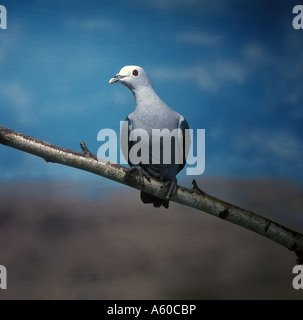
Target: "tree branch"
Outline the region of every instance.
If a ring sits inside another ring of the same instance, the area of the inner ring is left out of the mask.
[[[296,253],[298,264],[303,264],[303,235],[256,214],[213,197],[207,194],[198,188],[195,180],[193,180],[193,189],[187,189],[179,186],[177,192],[170,200],[208,213],[217,217],[248,229],[270,239]],[[82,152],[77,152],[44,142],[0,126],[0,143],[7,146],[35,155],[44,159],[45,161],[57,163],[90,172],[95,174],[129,186],[138,190],[142,190],[139,178],[131,176],[128,168],[99,159],[90,152],[86,147],[84,143],[81,143]],[[165,200],[166,194],[165,190],[161,189],[162,182],[152,178],[149,184],[145,182],[144,191]]]

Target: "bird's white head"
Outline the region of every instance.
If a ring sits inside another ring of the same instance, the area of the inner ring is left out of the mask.
[[[145,86],[151,86],[151,83],[147,74],[144,70],[144,69],[138,66],[126,66],[121,69],[119,73],[109,80],[109,84],[111,84],[119,82],[126,86],[131,90],[135,90],[140,87]]]

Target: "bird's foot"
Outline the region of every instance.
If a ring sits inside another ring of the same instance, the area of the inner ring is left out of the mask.
[[[144,176],[150,183],[150,178],[151,178],[149,174],[140,166],[138,165],[136,165],[131,167],[129,172],[131,175],[136,174],[134,175],[138,174],[140,178],[140,181],[141,187],[144,187]]]
[[[168,199],[172,197],[177,191],[178,185],[177,179],[176,178],[172,178],[174,179],[165,182],[161,187],[162,188],[168,188],[168,193],[167,191],[166,199]]]

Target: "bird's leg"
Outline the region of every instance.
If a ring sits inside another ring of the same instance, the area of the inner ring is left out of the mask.
[[[177,192],[178,184],[177,180],[176,178],[172,178],[174,179],[165,182],[161,187],[162,188],[168,188],[168,193],[167,191],[166,199],[168,199],[172,196]]]
[[[150,183],[150,176],[140,165],[136,165],[131,167],[129,173],[132,174],[139,174],[140,179],[140,183],[143,188],[144,186],[144,176]]]

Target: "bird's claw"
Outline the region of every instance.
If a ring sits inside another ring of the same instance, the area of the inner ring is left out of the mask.
[[[141,166],[137,165],[136,166],[132,166],[129,173],[132,174],[139,174],[140,179],[140,183],[143,188],[144,186],[144,177],[146,178],[149,183],[150,181],[151,176],[150,178],[150,176]]]
[[[161,189],[168,188],[168,193],[167,191],[166,199],[170,199],[177,191],[178,185],[177,179],[175,177],[174,179],[167,181],[160,187],[163,188]]]

